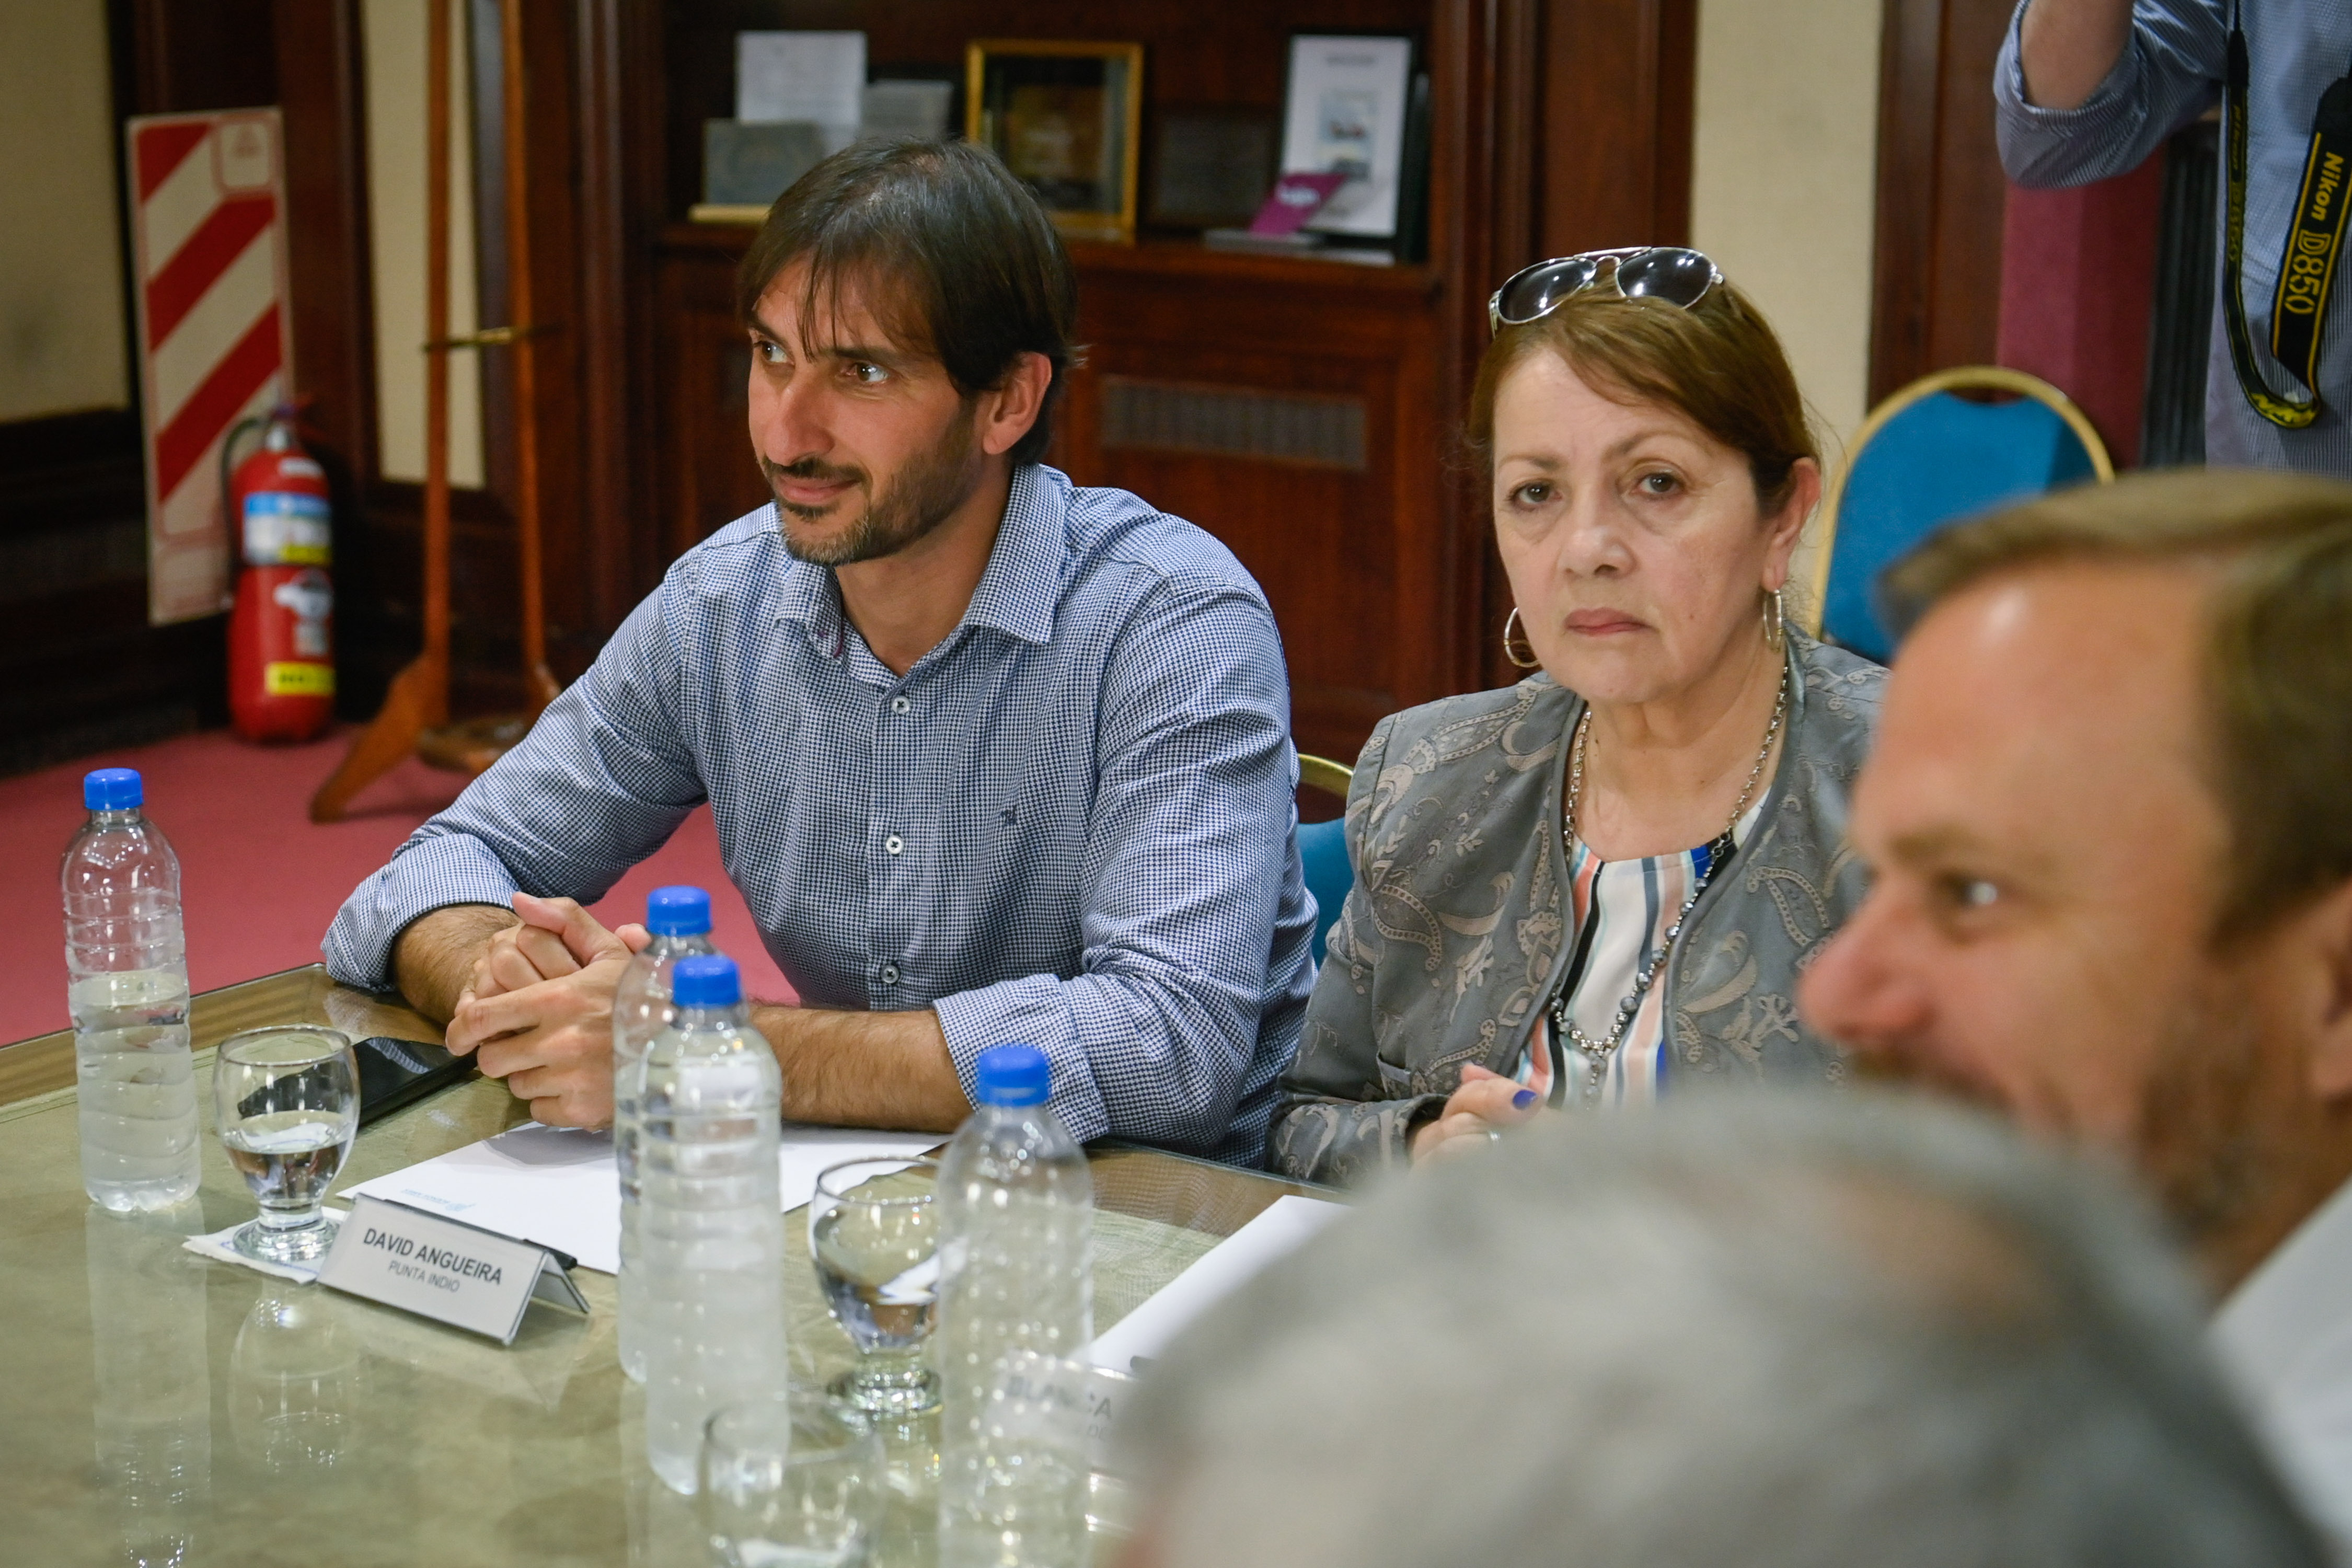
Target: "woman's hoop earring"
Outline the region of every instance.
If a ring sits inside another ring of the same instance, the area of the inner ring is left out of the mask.
[[[1519,610],[1515,605],[1507,617],[1503,635],[1503,647],[1507,658],[1513,666],[1524,669],[1539,668],[1541,662],[1531,644],[1521,635],[1515,646],[1514,636],[1519,618]],[[1520,648],[1525,648],[1526,657],[1521,658]]]
[[[1786,619],[1782,589],[1774,589],[1765,595],[1761,608],[1761,616],[1765,639],[1769,649],[1777,654],[1784,648],[1786,640]]]

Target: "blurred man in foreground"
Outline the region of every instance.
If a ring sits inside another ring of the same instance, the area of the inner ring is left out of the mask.
[[[2030,1152],[1976,1119],[1894,1100],[1696,1097],[1638,1116],[1549,1124],[1402,1184],[1240,1292],[1155,1365],[1122,1432],[1145,1480],[1144,1513],[1123,1568],[2056,1568],[2074,1564],[2317,1564],[2321,1552],[2200,1355],[2196,1296],[2133,1204],[2054,1153]]]
[[[2063,493],[1944,533],[1889,574],[1899,619],[1915,622],[1895,666],[1875,750],[1855,792],[1852,839],[1875,870],[1872,894],[1808,973],[1801,998],[1813,1025],[1873,1063],[2007,1109],[2029,1128],[2109,1150],[2137,1162],[2225,1300],[2214,1333],[2322,1519],[2352,1542],[2352,487],[2321,479],[2217,473],[2150,477]]]

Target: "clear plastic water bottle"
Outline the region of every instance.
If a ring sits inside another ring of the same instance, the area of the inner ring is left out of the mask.
[[[185,963],[178,859],[162,832],[142,814],[142,783],[136,770],[111,767],[89,773],[83,786],[89,819],[66,849],[61,872],[69,1009],[75,1029],[80,1152],[85,1190],[92,1200],[116,1212],[167,1208],[191,1196],[198,1186],[200,1149],[188,1023],[190,990]]]
[[[779,1193],[780,1070],[765,1039],[746,1026],[736,964],[723,956],[690,956],[676,961],[671,976],[676,1018],[654,1040],[643,1062],[640,1113],[638,1254],[646,1367],[646,1447],[653,1470],[675,1492],[693,1494],[703,1427],[717,1408],[787,1386],[782,1281],[784,1236]]]
[[[619,1360],[626,1376],[641,1384],[645,1379],[644,1305],[637,1296],[644,1278],[637,1263],[639,1196],[638,1152],[643,1060],[653,1038],[674,1021],[671,976],[674,964],[682,957],[712,954],[709,895],[702,888],[680,885],[656,889],[648,895],[646,925],[653,940],[627,963],[617,984],[613,1016],[614,1142],[621,1199],[617,1326]]]
[[[1082,1148],[1048,1109],[1049,1067],[1045,1053],[1031,1046],[1003,1046],[982,1053],[975,1072],[978,1105],[943,1154],[938,1183],[941,1282],[935,1344],[942,1383],[940,1562],[943,1568],[1070,1568],[1084,1559],[1087,1476],[1085,1456],[1023,1424],[992,1418],[1007,1407],[1007,1361],[1027,1352],[1062,1363],[1082,1357],[1091,1341],[1091,1181]]]

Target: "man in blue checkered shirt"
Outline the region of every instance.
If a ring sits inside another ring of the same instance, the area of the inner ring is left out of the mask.
[[[1112,1133],[1254,1164],[1311,983],[1311,914],[1295,845],[1286,673],[1271,611],[1249,574],[1211,536],[1120,491],[1082,489],[1038,462],[1070,352],[1076,289],[1066,255],[1038,203],[985,151],[956,143],[866,143],[832,157],[780,199],[745,258],[738,302],[752,347],[750,434],[776,500],[688,552],[526,738],[352,893],[322,944],[338,979],[400,990],[549,1123],[598,1125],[611,1117],[610,1010],[614,983],[642,930],[606,931],[583,910],[708,799],[729,869],[802,1005],[753,1009],[782,1067],[786,1114],[799,1121],[950,1131],[966,1115],[975,1058],[991,1045],[1035,1043],[1052,1061],[1054,1108],[1081,1140]]]

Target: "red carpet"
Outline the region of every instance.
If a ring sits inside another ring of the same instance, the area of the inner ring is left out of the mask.
[[[170,838],[182,862],[190,976],[199,992],[319,960],[319,942],[337,909],[360,879],[381,866],[415,826],[456,796],[463,781],[410,760],[369,787],[344,823],[320,826],[307,820],[307,801],[343,755],[348,731],[310,745],[264,748],[221,731],[185,736],[0,782],[0,1043],[68,1026],[58,869],[63,849],[84,819],[80,779],[100,765],[137,767],[145,779],[146,811]],[[711,889],[717,945],[741,963],[749,994],[788,999],[792,993],[761,944],[749,914],[726,878],[708,808],[696,811],[662,851],[626,875],[595,911],[608,926],[642,917],[646,893],[668,882],[696,883]]]

